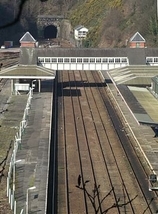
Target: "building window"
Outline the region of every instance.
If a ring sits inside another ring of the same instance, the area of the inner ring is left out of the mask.
[[[127,63],[127,58],[122,58],[121,62],[122,60],[122,63]]]
[[[120,63],[120,58],[115,58],[115,63]]]
[[[101,58],[96,58],[96,63],[101,63]]]
[[[102,61],[103,63],[107,63],[108,62],[108,58],[103,58]]]
[[[156,58],[158,57],[154,58],[154,62],[158,62],[158,58]]]
[[[152,63],[153,62],[153,58],[146,58],[146,62],[148,63]]]
[[[40,63],[44,62],[44,58],[38,58],[38,61],[39,63],[42,62]]]
[[[64,62],[67,63],[69,63],[69,58],[64,58]]]
[[[52,58],[52,63],[56,63],[57,62],[57,58]]]
[[[77,62],[80,63],[82,63],[82,58],[77,58]]]
[[[114,63],[114,58],[109,58],[109,63]]]
[[[49,62],[50,64],[50,58],[45,58],[45,62]]]
[[[76,58],[71,58],[71,63],[76,63]]]
[[[90,63],[94,62],[95,64],[95,58],[90,58]]]
[[[63,63],[63,58],[58,58],[58,63]]]
[[[83,58],[83,62],[86,63],[90,62],[89,61],[89,59],[87,58]]]

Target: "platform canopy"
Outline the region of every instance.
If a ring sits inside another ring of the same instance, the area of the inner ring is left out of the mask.
[[[0,72],[0,78],[15,79],[54,79],[56,74],[56,71],[51,69],[48,69],[44,67],[35,65],[18,65],[20,64],[6,68],[2,68]]]
[[[123,84],[128,85],[130,85],[147,86],[151,84],[151,80],[153,77],[158,75],[158,66],[153,66],[144,65],[140,66],[128,66],[121,68],[112,69],[108,71],[108,73],[112,81],[117,85]]]

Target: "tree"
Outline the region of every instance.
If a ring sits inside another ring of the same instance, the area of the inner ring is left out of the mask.
[[[158,38],[158,22],[156,16],[155,17],[151,17],[150,19],[150,23],[149,26],[150,32],[153,37],[153,40],[156,45]]]
[[[128,204],[129,204],[139,195],[137,195],[133,198],[124,203],[118,203],[120,202],[120,198],[116,199],[116,202],[115,202],[104,210],[102,211],[100,211],[100,207],[101,204],[105,201],[107,197],[111,195],[111,194],[114,190],[114,187],[112,187],[112,188],[100,201],[98,206],[96,203],[96,198],[101,198],[99,197],[100,191],[99,192],[100,188],[100,185],[94,184],[94,189],[92,190],[92,194],[90,194],[87,190],[86,185],[91,181],[87,180],[82,184],[82,179],[80,175],[78,177],[78,185],[76,185],[77,188],[85,192],[85,193],[89,199],[91,203],[94,210],[94,212],[95,214],[99,214],[99,213],[100,212],[100,214],[103,214],[108,213],[108,211],[114,208],[117,208],[125,206]]]

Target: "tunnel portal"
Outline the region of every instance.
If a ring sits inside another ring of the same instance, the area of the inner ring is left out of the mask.
[[[57,27],[53,25],[50,25],[44,28],[44,39],[49,39],[58,37],[57,36]]]
[[[65,18],[62,16],[57,16],[43,15],[39,15],[37,21],[38,37],[38,38],[45,39],[58,38],[60,35],[60,27],[61,21]]]

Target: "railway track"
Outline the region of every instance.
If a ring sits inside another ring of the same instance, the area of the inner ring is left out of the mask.
[[[18,64],[19,57],[19,53],[15,52],[16,53],[12,52],[13,53],[9,52],[9,53],[7,52],[3,52],[5,53],[0,53],[0,70],[4,70],[2,69],[7,68],[15,65]],[[9,79],[0,79],[0,91],[1,91],[3,87],[4,87],[8,80]]]
[[[0,53],[0,64],[2,64],[2,69],[5,68],[18,64],[19,57],[19,53],[17,52],[13,53],[15,52],[2,52],[4,53]]]
[[[148,191],[147,181],[141,175],[146,176],[141,168],[133,168],[138,165],[135,154],[130,145],[129,139],[127,135],[123,134],[123,126],[122,122],[118,120],[115,109],[109,101],[105,85],[102,84],[97,73],[93,72],[75,71],[58,72],[58,92],[56,97],[58,113],[57,115],[58,119],[58,133],[56,149],[57,153],[56,158],[57,158],[56,187],[57,199],[56,213],[141,213],[156,213],[156,208],[155,195]],[[123,142],[128,147],[124,148]],[[141,182],[137,182],[141,178]]]

